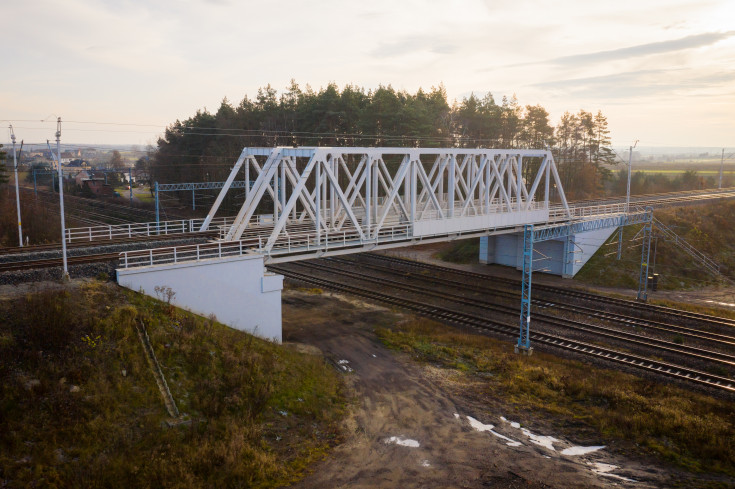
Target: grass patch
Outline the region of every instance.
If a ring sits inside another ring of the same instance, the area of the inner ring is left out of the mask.
[[[40,292],[1,304],[0,315],[9,318],[0,325],[0,465],[0,485],[14,487],[37,486],[82,487],[272,487],[298,480],[309,463],[323,456],[337,440],[345,401],[338,375],[321,357],[300,353],[291,348],[264,341],[111,284],[93,282],[60,292]],[[189,416],[192,424],[169,428],[165,425],[167,414],[134,329],[134,321],[143,320],[179,410]]]
[[[152,196],[146,187],[145,192],[142,192],[134,193],[134,198],[137,198],[140,202],[145,203],[151,203],[151,204],[155,202],[155,199],[153,195]]]
[[[646,451],[689,470],[714,472],[735,475],[735,440],[732,435],[735,425],[735,413],[730,403],[668,385],[655,383],[618,371],[595,368],[576,361],[560,359],[551,355],[536,353],[530,357],[513,354],[506,343],[482,336],[465,333],[425,319],[416,319],[388,328],[379,328],[376,333],[388,347],[408,353],[419,361],[463,372],[467,379],[482,379],[480,388],[474,382],[473,389],[486,399],[506,399],[515,409],[546,413],[576,424],[582,423],[594,429],[607,443],[616,439],[628,440],[640,446]]]
[[[436,257],[444,261],[461,264],[477,263],[479,258],[479,238],[471,238],[469,239],[459,240],[452,243],[451,247],[436,254]]]
[[[723,200],[711,204],[655,210],[655,217],[697,249],[719,264],[721,273],[735,280],[735,228],[730,223],[730,216],[735,215],[735,202]],[[641,258],[641,240],[631,241],[642,226],[629,226],[624,228],[624,247],[621,260],[617,260],[617,235],[613,235],[584,266],[574,278],[586,284],[637,289]],[[659,289],[666,290],[695,289],[705,286],[719,285],[721,280],[707,271],[677,245],[660,237],[652,242],[650,261],[656,268],[650,271],[659,273]]]

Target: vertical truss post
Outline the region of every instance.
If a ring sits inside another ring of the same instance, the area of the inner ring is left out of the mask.
[[[645,302],[647,299],[647,290],[649,270],[650,249],[652,230],[652,219],[645,223],[643,231],[643,240],[641,258],[641,265],[639,279],[639,288],[638,290],[637,299]],[[649,208],[647,210],[650,214],[653,210]]]
[[[523,240],[522,291],[521,298],[520,329],[518,342],[515,348],[516,353],[522,352],[530,355],[532,351],[530,344],[530,337],[529,333],[530,329],[531,313],[531,290],[533,258],[533,225],[525,225],[524,229]]]
[[[322,187],[321,176],[321,167],[320,163],[317,163],[315,169],[316,170],[315,177],[315,217],[316,239],[316,247],[320,246],[321,242],[321,222],[322,200],[321,191]]]
[[[448,185],[448,198],[447,196],[448,205],[447,216],[450,218],[454,217],[454,208],[456,177],[456,158],[454,154],[449,156],[449,169],[447,185]]]

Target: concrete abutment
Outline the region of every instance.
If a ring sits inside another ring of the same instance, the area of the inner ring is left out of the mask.
[[[171,303],[177,306],[203,316],[214,315],[221,323],[279,343],[282,341],[281,292],[283,285],[283,276],[266,272],[263,255],[252,254],[240,256],[165,264],[116,270],[119,285],[155,298],[161,298],[155,287],[169,287],[173,293]]]

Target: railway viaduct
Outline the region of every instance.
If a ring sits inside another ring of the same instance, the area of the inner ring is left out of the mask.
[[[207,231],[217,230],[220,238],[206,244],[121,253],[117,278],[120,285],[155,296],[155,287],[171,287],[175,304],[203,315],[215,314],[222,323],[277,341],[281,340],[280,294],[283,277],[266,271],[270,264],[473,237],[481,239],[480,262],[517,266],[523,273],[522,299],[517,349],[528,350],[532,272],[540,270],[571,277],[614,231],[633,224],[643,224],[639,298],[645,300],[653,205],[666,205],[674,197],[665,195],[638,202],[587,202],[568,204],[551,152],[543,150],[429,148],[370,148],[280,147],[243,149],[205,220],[155,223],[154,233],[168,232],[170,226]],[[227,191],[236,187],[250,189],[237,217],[215,217]],[[709,195],[710,199],[734,196],[725,192]],[[243,173],[245,183],[235,178]]]

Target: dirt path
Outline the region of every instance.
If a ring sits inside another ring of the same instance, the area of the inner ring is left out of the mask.
[[[319,489],[339,487],[401,488],[452,487],[472,488],[493,487],[569,488],[574,487],[660,487],[663,473],[630,461],[622,460],[603,450],[585,456],[565,456],[559,451],[572,445],[560,439],[550,449],[535,443],[518,428],[500,418],[502,413],[491,414],[461,397],[453,396],[440,379],[443,371],[415,364],[403,355],[387,350],[372,332],[375,326],[401,320],[398,314],[335,295],[314,295],[288,290],[284,295],[284,341],[303,343],[319,348],[326,358],[344,373],[356,396],[355,405],[346,424],[346,439],[327,459],[316,466],[313,473],[294,487]],[[624,466],[626,470],[615,470],[616,476],[602,476],[593,472],[595,462]],[[484,424],[495,425],[492,432],[473,429],[469,416]],[[638,483],[626,482],[618,477],[636,479]]]

